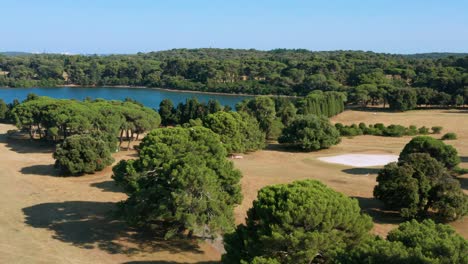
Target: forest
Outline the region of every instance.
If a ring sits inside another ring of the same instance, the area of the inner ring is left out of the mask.
[[[464,105],[468,98],[468,56],[455,56],[455,54],[415,55],[397,55],[357,51],[344,51],[314,52],[306,50],[295,50],[279,49],[267,51],[228,49],[175,49],[171,50],[130,55],[78,55],[34,54],[18,56],[0,55],[0,86],[13,87],[57,86],[64,85],[97,86],[112,86],[121,85],[154,87],[211,92],[247,94],[304,96],[315,90],[344,92],[348,103],[362,106],[388,104],[395,109],[407,110],[419,106],[432,106],[443,107]],[[401,107],[398,102],[399,98],[410,99],[411,104]]]

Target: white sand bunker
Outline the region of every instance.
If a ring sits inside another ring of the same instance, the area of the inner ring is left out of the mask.
[[[398,155],[378,154],[345,154],[341,155],[326,157],[322,157],[318,158],[319,160],[330,163],[334,163],[351,166],[356,167],[363,167],[382,166],[387,164],[398,160]]]

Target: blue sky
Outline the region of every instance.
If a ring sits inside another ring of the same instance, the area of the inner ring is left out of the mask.
[[[303,48],[313,50],[367,50],[392,53],[451,52],[468,52],[468,0],[372,0],[331,0],[325,1],[301,0],[232,0],[228,1],[184,0],[151,1],[147,0],[35,0],[0,0],[1,25],[0,30],[0,51],[57,52],[84,53],[134,53],[179,48],[252,48],[266,50],[277,48]]]

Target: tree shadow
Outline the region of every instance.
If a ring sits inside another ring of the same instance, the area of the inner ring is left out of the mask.
[[[50,164],[46,165],[34,165],[26,167],[23,167],[19,172],[25,175],[32,175],[51,176],[60,176],[59,170],[55,168],[53,164]]]
[[[399,224],[404,221],[404,220],[397,211],[393,211],[385,210],[383,202],[379,201],[378,199],[367,197],[358,197],[356,196],[351,198],[357,199],[362,210],[372,217],[375,223],[384,224]]]
[[[7,148],[15,152],[20,153],[53,153],[55,150],[55,143],[49,142],[42,140],[21,139],[17,139],[9,138],[6,134],[0,135],[0,143],[5,143]]]
[[[307,153],[312,151],[303,151],[299,149],[293,147],[286,144],[272,143],[268,143],[264,150],[280,152],[299,153]]]
[[[104,250],[112,254],[116,254],[120,253],[130,255],[137,252],[150,252],[167,251],[171,253],[190,252],[201,254],[202,252],[199,248],[196,240],[180,239],[164,240],[162,234],[156,233],[151,234],[130,228],[123,222],[112,217],[112,210],[116,208],[116,203],[106,202],[68,201],[67,202],[51,203],[43,203],[21,209],[25,216],[25,223],[31,227],[48,229],[53,232],[53,238],[79,247],[88,249],[97,248]]]
[[[456,179],[460,182],[461,188],[465,190],[468,190],[468,178],[464,178],[458,177]]]
[[[459,109],[455,110],[455,109],[451,111],[443,111],[443,113],[462,113],[466,114],[468,113],[468,109]]]
[[[378,172],[382,169],[378,168],[351,168],[349,169],[344,169],[341,171],[348,174],[357,175],[365,175],[374,174],[378,174]]]
[[[107,181],[99,182],[90,184],[91,187],[99,188],[105,192],[110,192],[121,193],[123,192],[122,188],[115,184],[115,181],[111,180],[109,180]]]

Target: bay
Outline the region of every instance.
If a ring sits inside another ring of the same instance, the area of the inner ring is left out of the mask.
[[[29,93],[34,93],[40,96],[46,96],[59,99],[73,99],[82,100],[88,97],[95,99],[100,98],[108,100],[123,100],[126,98],[131,98],[140,102],[146,106],[157,109],[160,103],[164,99],[170,99],[176,105],[181,102],[185,102],[188,99],[194,97],[202,102],[206,102],[211,99],[217,100],[223,105],[228,105],[234,109],[237,103],[253,96],[215,94],[191,92],[171,91],[159,89],[145,88],[111,87],[57,87],[45,88],[41,87],[35,88],[6,88],[0,87],[0,99],[2,99],[7,103],[11,103],[15,98],[21,101],[26,98]]]

